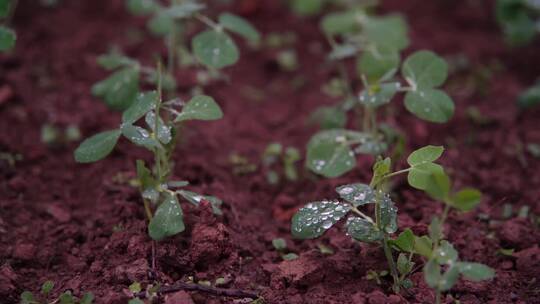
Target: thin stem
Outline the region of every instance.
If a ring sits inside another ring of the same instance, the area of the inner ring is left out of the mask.
[[[158,62],[158,95],[156,101],[155,109],[154,134],[157,138],[158,127],[160,126],[158,124],[160,116],[160,109],[162,97],[162,71],[161,62]],[[160,184],[162,181],[161,154],[159,150],[161,147],[157,147],[154,151],[155,160],[156,166],[156,175]]]
[[[366,215],[357,209],[356,207],[352,206],[351,209],[353,212],[359,215],[366,220],[372,223],[374,223],[373,219],[370,217]]]
[[[148,200],[147,199],[143,199],[143,202],[147,219],[149,220],[147,221],[151,221],[153,216],[152,213],[150,205]]]
[[[388,237],[386,233],[384,234],[383,243],[383,248],[387,262],[390,268],[391,274],[393,278],[393,289],[395,293],[399,293],[400,286],[399,288],[400,280],[396,265],[389,245],[388,242]]]
[[[436,304],[440,304],[441,302],[441,294],[439,290],[436,290],[436,295],[435,302]]]
[[[208,26],[214,29],[215,30],[222,30],[222,26],[212,20],[206,16],[199,13],[198,13],[194,15],[196,19],[197,19]]]
[[[412,170],[412,168],[406,168],[408,169],[404,169],[397,171],[396,171],[392,173],[385,175],[383,179],[387,179],[394,176],[401,174],[406,173]]]

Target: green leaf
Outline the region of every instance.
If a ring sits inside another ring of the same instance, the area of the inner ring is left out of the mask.
[[[291,0],[290,2],[291,8],[294,12],[302,16],[306,16],[318,14],[321,10],[323,6],[324,0]]]
[[[156,134],[159,141],[164,144],[168,144],[172,139],[172,127],[165,124],[161,117],[158,118],[157,130],[154,128],[156,128],[155,121],[155,111],[151,111],[147,113],[145,117],[145,121],[148,127]]]
[[[111,130],[105,132],[99,133],[83,141],[75,151],[74,154],[75,160],[80,163],[87,163],[94,162],[98,160],[102,159],[108,155],[112,151],[116,144],[120,136],[121,132],[120,130]]]
[[[365,89],[360,93],[359,98],[359,102],[366,106],[371,107],[378,107],[383,105],[389,103],[401,87],[399,82],[393,82],[389,83],[383,83],[371,86]]]
[[[220,207],[223,203],[221,199],[218,198],[213,196],[209,196],[201,195],[197,193],[189,191],[184,190],[180,190],[178,193],[191,203],[196,206],[200,206],[199,205],[202,200],[208,201],[211,204],[212,208],[214,214],[218,215],[222,215],[222,211],[221,211]]]
[[[425,190],[432,198],[443,201],[447,201],[450,193],[451,184],[450,180],[448,176],[445,172],[440,170],[437,170],[432,173],[431,177],[428,181],[427,186]]]
[[[60,295],[58,299],[60,304],[75,304],[75,301],[73,296],[70,291],[66,291]]]
[[[147,27],[152,34],[159,37],[164,36],[170,33],[171,29],[175,26],[174,19],[170,14],[169,15],[165,9],[156,14],[147,22]]]
[[[112,70],[116,69],[120,67],[134,65],[138,62],[128,57],[123,55],[117,51],[113,51],[109,53],[101,55],[97,58],[97,64],[104,68],[108,70]]]
[[[183,212],[178,202],[176,195],[166,192],[164,193],[164,199],[158,207],[154,215],[149,224],[148,228],[149,234],[151,238],[158,241],[170,236],[175,235],[183,231],[185,228],[183,220]]]
[[[443,84],[447,78],[448,74],[448,66],[445,60],[430,51],[419,51],[407,57],[402,66],[402,76],[413,86],[422,89],[437,87]]]
[[[239,52],[237,47],[233,40],[224,32],[213,30],[207,30],[195,36],[192,40],[192,48],[195,55],[202,63],[208,66],[219,69],[233,64],[237,62],[239,58]]]
[[[407,228],[402,232],[399,235],[392,243],[396,246],[401,250],[407,252],[414,252],[415,236],[411,229]]]
[[[514,18],[510,19],[503,23],[502,27],[504,32],[507,43],[513,46],[523,46],[528,44],[534,39],[537,34],[535,20],[530,17],[527,12],[523,11],[515,16]]]
[[[132,104],[139,90],[139,71],[130,67],[126,67],[114,73],[107,78],[95,84],[92,88],[92,94],[96,96],[104,98],[106,104],[113,109],[118,110],[125,110]]]
[[[469,211],[473,209],[480,203],[482,194],[477,189],[471,188],[464,188],[458,192],[453,195],[451,199],[451,205],[461,211]]]
[[[122,119],[123,124],[131,124],[135,122],[147,114],[147,113],[155,108],[158,95],[156,91],[151,91],[149,92],[139,93],[134,101],[128,109],[123,112]]]
[[[205,8],[205,5],[194,2],[186,2],[179,4],[175,4],[166,9],[165,12],[167,14],[173,18],[178,19],[186,18],[191,16],[195,13]]]
[[[433,182],[432,183],[433,176],[441,174],[444,170],[443,167],[437,164],[428,162],[423,164],[417,165],[411,168],[408,174],[408,181],[409,185],[417,189],[425,190],[432,186]]]
[[[291,228],[293,237],[301,239],[312,239],[320,236],[342,218],[350,210],[350,206],[351,205],[334,200],[335,201],[324,201],[312,202],[299,209],[297,213],[293,216]]]
[[[151,150],[157,147],[159,147],[159,143],[156,139],[152,137],[148,130],[141,127],[127,124],[129,125],[122,125],[121,131],[123,136],[125,137],[133,143],[139,146],[141,146]]]
[[[380,205],[380,221],[379,225],[386,233],[391,234],[397,232],[397,208],[388,195],[384,194],[381,200]]]
[[[438,285],[438,290],[443,291],[447,291],[451,289],[455,284],[457,281],[459,277],[459,269],[460,268],[455,265],[451,265],[444,273],[441,277],[441,278]]]
[[[344,199],[352,204],[356,207],[367,204],[375,202],[375,192],[369,185],[360,183],[356,183],[354,184],[350,184],[337,187],[335,190],[340,196],[340,197]]]
[[[311,114],[310,119],[314,121],[318,122],[321,129],[327,129],[342,128],[345,126],[347,118],[345,111],[337,107],[328,106],[330,107],[320,107],[315,111]]]
[[[15,45],[16,38],[16,33],[12,30],[11,29],[4,26],[0,26],[0,51],[6,51],[12,49]]]
[[[126,4],[129,12],[135,15],[147,15],[152,13],[159,9],[159,4],[155,2],[157,1],[151,0],[127,0]]]
[[[140,160],[136,160],[137,177],[139,181],[141,193],[144,199],[150,200],[153,203],[157,203],[159,197],[159,193],[156,187],[158,183],[153,177],[151,172],[145,165],[144,161]]]
[[[321,22],[321,27],[327,35],[335,35],[347,33],[353,31],[359,27],[358,17],[365,15],[359,11],[349,10],[351,11],[340,12],[336,12],[330,13],[324,16]]]
[[[398,257],[396,265],[398,270],[400,274],[404,276],[411,272],[415,264],[414,262],[410,262],[407,257],[406,254],[402,253],[401,252],[398,256]]]
[[[388,144],[381,139],[372,137],[367,137],[366,140],[354,149],[354,152],[360,154],[366,154],[376,156],[382,155],[388,148]]]
[[[431,259],[424,265],[423,271],[424,275],[424,279],[428,286],[435,289],[438,288],[440,280],[441,280],[441,267],[435,260]]]
[[[415,236],[414,247],[414,251],[418,254],[428,258],[430,258],[432,254],[432,242],[430,238],[426,236],[422,236],[422,237]]]
[[[0,0],[0,18],[3,18],[7,16],[9,12],[10,6],[10,2],[13,0]]]
[[[20,304],[30,304],[39,303],[35,301],[34,296],[31,292],[27,291],[23,291],[20,296],[21,300]]]
[[[349,131],[341,129],[332,129],[319,132],[312,137],[309,142],[307,148],[307,155],[306,160],[308,168],[314,172],[322,175],[326,177],[337,177],[347,172],[355,167],[356,161],[354,154],[347,142],[349,140],[364,140],[368,137],[362,133],[358,132]]]
[[[457,265],[461,274],[465,277],[465,279],[477,282],[485,280],[489,280],[495,276],[495,270],[485,265],[480,263],[466,262],[458,262]]]
[[[382,77],[391,78],[395,74],[398,68],[400,60],[400,56],[398,51],[392,48],[382,46],[367,50],[359,57],[357,64],[357,69],[360,75],[365,75],[370,82],[379,81]]]
[[[434,253],[433,258],[441,265],[445,264],[449,265],[453,264],[457,261],[458,257],[458,253],[452,244],[444,240],[442,240],[440,245]]]
[[[399,15],[389,15],[382,17],[370,17],[363,27],[368,40],[376,46],[384,46],[398,50],[402,50],[408,47],[410,43],[408,36],[408,29],[407,24],[403,17]]]
[[[429,145],[418,149],[414,151],[409,155],[407,159],[407,163],[412,167],[423,164],[433,162],[440,158],[444,150],[444,146],[437,146]]]
[[[451,98],[441,90],[428,88],[410,92],[405,95],[404,103],[407,110],[419,118],[430,122],[439,123],[443,123],[448,122],[453,115],[455,110],[454,104]]]
[[[384,159],[383,159],[379,157],[373,166],[373,173],[372,184],[376,185],[377,184],[383,179],[386,174],[390,173],[391,167],[391,159],[388,157]]]
[[[273,239],[272,242],[273,247],[278,251],[282,251],[286,249],[287,249],[287,245],[285,239],[281,238],[275,238],[277,239]]]
[[[212,97],[204,95],[198,95],[194,97],[186,104],[184,106],[181,113],[176,117],[175,122],[183,121],[188,120],[214,120],[221,119],[223,116],[221,109]]]
[[[81,299],[79,303],[80,304],[92,304],[94,299],[94,297],[92,293],[90,292],[86,293],[85,293],[83,297]]]
[[[356,45],[352,44],[342,44],[338,45],[334,45],[331,51],[327,57],[331,60],[339,60],[344,59],[350,57],[354,55],[360,50]]]
[[[288,261],[297,259],[299,256],[297,254],[293,253],[289,253],[282,255],[282,259]]]
[[[517,103],[520,108],[522,109],[526,109],[540,104],[540,83],[539,83],[534,86],[526,90],[526,91],[519,95]]]
[[[53,290],[54,286],[54,282],[50,280],[48,280],[42,284],[41,291],[42,294],[47,295]]]
[[[439,217],[435,216],[434,216],[428,228],[429,237],[431,238],[432,242],[438,244],[439,242],[443,237],[443,233]]]
[[[246,39],[252,42],[257,43],[260,39],[260,34],[250,22],[243,18],[229,13],[223,13],[219,15],[218,21],[221,26],[225,27],[224,28],[240,35]]]
[[[353,216],[352,216],[347,219],[346,225],[347,229],[347,234],[351,236],[354,239],[363,242],[375,242],[379,241],[383,239],[383,234],[375,225],[375,224],[365,219]]]

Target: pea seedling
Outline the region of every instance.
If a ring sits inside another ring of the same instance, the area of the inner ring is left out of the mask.
[[[53,300],[50,299],[50,295],[54,288],[55,283],[51,281],[47,281],[42,284],[41,290],[38,296],[35,296],[32,292],[28,291],[24,291],[20,296],[20,304],[50,304],[54,303],[67,304],[92,304],[94,298],[93,294],[89,292],[84,294],[80,299],[76,297],[69,291],[64,292],[57,298]]]
[[[390,158],[379,159],[373,167],[373,176],[369,185],[361,183],[350,184],[337,187],[336,192],[340,195],[341,200],[327,200],[312,202],[303,207],[293,216],[291,230],[294,237],[301,239],[313,239],[321,236],[345,216],[350,214],[345,224],[348,234],[355,240],[368,243],[376,243],[382,246],[393,281],[393,290],[398,293],[401,287],[409,287],[412,283],[405,277],[412,271],[414,264],[412,260],[413,254],[418,253],[430,259],[436,255],[430,252],[437,252],[441,237],[431,239],[426,236],[416,239],[411,230],[406,230],[395,240],[390,237],[398,230],[397,219],[397,208],[386,190],[386,184],[391,177],[407,173],[408,182],[411,187],[425,191],[432,196],[445,202],[446,206],[442,220],[434,222],[442,226],[450,205],[463,210],[471,210],[479,200],[479,192],[471,189],[465,189],[450,196],[450,181],[444,173],[443,167],[435,162],[443,153],[443,147],[437,146],[427,146],[411,153],[407,160],[409,167],[401,170],[392,172]],[[373,216],[367,215],[359,208],[373,204]],[[397,249],[409,253],[408,257],[403,254],[399,255],[396,263],[392,250]],[[466,272],[469,264],[458,264],[463,265],[465,270],[460,270],[465,276],[471,278]],[[433,230],[438,229],[442,231],[442,227],[433,225]],[[430,244],[437,244],[437,248],[432,248]]]
[[[274,166],[281,162],[283,174],[286,180],[291,181],[296,181],[298,178],[298,174],[295,163],[301,159],[300,152],[295,147],[287,147],[285,150],[280,143],[271,143],[266,148],[262,156],[262,160],[263,166],[267,168],[267,181],[271,184],[278,184],[280,180],[280,175],[277,170],[275,170]]]
[[[283,260],[293,260],[298,258],[298,255],[292,252],[286,253],[288,250],[287,244],[285,239],[281,238],[277,238],[272,240],[272,244],[274,248],[280,255]]]
[[[15,10],[16,5],[18,1],[6,0],[0,0],[0,52],[8,51],[12,49],[15,45],[16,37],[16,33],[10,28],[8,26]]]
[[[154,156],[153,170],[149,169],[142,160],[137,160],[136,165],[140,188],[147,217],[149,221],[148,231],[151,238],[157,241],[184,231],[183,212],[179,204],[177,194],[193,204],[197,205],[203,200],[209,201],[212,205],[215,214],[220,214],[221,200],[215,197],[202,195],[186,190],[176,190],[188,185],[187,181],[174,181],[170,179],[172,172],[172,164],[171,160],[176,144],[177,124],[189,120],[202,120],[206,121],[220,119],[223,115],[219,106],[212,97],[204,95],[197,95],[187,102],[177,99],[162,102],[160,73],[158,71],[158,91],[140,93],[133,104],[122,114],[122,122],[118,129],[103,132],[95,135],[83,141],[74,154],[76,161],[83,163],[95,162],[107,156],[113,149],[122,135],[134,144],[150,150]],[[135,124],[144,117],[146,128]]]
[[[540,30],[539,24],[540,20],[540,2],[533,0],[497,0],[495,13],[497,21],[502,29],[508,43],[513,46],[522,46],[531,42]]]
[[[454,114],[454,103],[448,95],[438,88],[445,82],[448,74],[448,67],[446,61],[430,51],[418,51],[409,56],[401,65],[401,75],[406,81],[406,86],[393,78],[400,67],[400,51],[408,47],[407,25],[399,15],[391,15],[380,17],[368,16],[364,8],[354,7],[345,12],[331,13],[323,18],[321,25],[334,49],[328,57],[332,60],[339,60],[357,55],[357,65],[364,87],[360,94],[355,94],[349,82],[347,73],[343,62],[338,62],[341,80],[346,96],[342,106],[318,110],[317,115],[324,121],[325,125],[335,129],[323,130],[313,136],[308,144],[306,161],[309,169],[318,174],[328,177],[340,176],[356,166],[355,154],[363,154],[380,155],[388,149],[390,138],[396,132],[378,123],[377,111],[380,107],[389,103],[400,92],[405,93],[404,101],[406,109],[417,117],[430,122],[441,123],[447,122]],[[345,125],[345,112],[352,110],[359,114],[360,131],[340,129]],[[336,37],[341,39],[342,44],[336,43]]]
[[[246,20],[233,14],[223,13],[218,17],[218,23],[200,13],[206,6],[196,1],[185,1],[171,0],[168,6],[163,6],[158,0],[128,0],[126,4],[129,11],[136,15],[152,15],[147,24],[149,29],[154,35],[166,37],[168,53],[167,58],[167,70],[162,84],[164,89],[172,95],[175,89],[174,72],[176,65],[176,55],[181,54],[183,59],[192,58],[185,44],[183,29],[188,21],[199,20],[211,28],[196,35],[192,41],[192,50],[196,58],[207,67],[211,69],[220,69],[232,65],[239,60],[239,51],[234,41],[225,30],[235,33],[254,43],[260,41],[260,33]],[[95,84],[91,90],[94,95],[103,98],[108,106],[117,110],[126,110],[135,99],[139,91],[141,75],[145,77],[146,82],[156,85],[157,77],[155,69],[141,65],[137,60],[125,56],[115,51],[110,54],[99,57],[97,63],[107,70],[115,70],[115,72],[107,78]]]

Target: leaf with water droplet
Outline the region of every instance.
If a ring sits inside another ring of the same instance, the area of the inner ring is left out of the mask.
[[[139,71],[131,67],[125,67],[109,76],[109,77],[93,85],[92,90],[92,94],[95,96],[102,97],[107,105],[111,108],[117,110],[125,110],[132,104],[136,97],[139,90]]]
[[[389,234],[397,232],[397,208],[388,195],[383,194],[380,204],[380,214],[381,216],[379,225],[385,232]]]
[[[430,122],[439,123],[444,123],[450,120],[454,113],[455,107],[453,101],[447,94],[442,91],[437,89],[426,88],[424,89],[420,89],[416,91],[408,92],[405,96],[405,106],[407,110],[419,118]]]
[[[380,17],[369,17],[369,20],[364,25],[364,30],[368,41],[378,46],[383,46],[396,49],[397,50],[402,50],[408,47],[410,43],[408,36],[408,27],[406,22],[401,15],[391,14]]]
[[[400,58],[399,52],[394,48],[383,46],[376,46],[378,47],[371,48],[362,53],[362,55],[358,58],[357,69],[359,75],[365,75],[370,82],[377,82],[384,77],[388,79],[394,76],[399,66]]]
[[[259,42],[260,38],[260,34],[250,22],[243,18],[229,13],[223,13],[219,15],[218,20],[219,24],[228,30],[238,34],[254,43]]]
[[[159,142],[154,138],[151,135],[149,131],[141,127],[132,125],[122,125],[121,132],[122,130],[122,135],[136,145],[144,147],[150,150],[160,146]]]
[[[192,98],[183,108],[181,113],[176,117],[175,122],[178,122],[188,120],[214,120],[221,119],[223,116],[221,109],[212,97],[204,95],[197,95]]]
[[[194,192],[183,190],[181,190],[177,192],[191,203],[196,206],[200,206],[199,205],[202,200],[208,201],[211,204],[213,213],[217,215],[222,215],[222,212],[220,208],[222,204],[222,200],[216,197],[203,195]]]
[[[376,108],[386,104],[390,102],[400,88],[399,82],[391,82],[387,83],[384,83],[372,85],[362,91],[359,96],[360,103],[368,107]]]
[[[350,184],[337,187],[335,190],[340,196],[342,198],[354,205],[356,207],[370,203],[374,203],[375,196],[375,192],[369,185],[360,183],[356,183],[354,184]]]
[[[192,40],[192,48],[195,55],[202,63],[208,66],[219,69],[233,64],[237,62],[239,58],[239,52],[237,47],[233,40],[225,33],[221,31],[211,30],[207,30],[195,36]]]
[[[151,238],[158,241],[170,236],[177,234],[183,231],[185,228],[183,220],[183,212],[178,202],[176,195],[166,192],[165,191],[163,200],[158,207],[148,226],[148,231]]]
[[[434,251],[433,256],[433,257],[438,263],[442,265],[445,264],[449,265],[454,263],[457,261],[458,257],[458,253],[456,249],[454,248],[452,244],[447,241],[443,240],[438,248]]]
[[[291,226],[292,234],[295,238],[304,239],[311,239],[319,237],[341,219],[350,209],[350,205],[336,200],[331,201],[324,201],[312,202],[299,209],[297,213],[293,216]]]
[[[490,279],[495,276],[495,270],[485,265],[480,263],[466,262],[460,262],[456,264],[459,268],[460,272],[464,277],[465,279],[477,282]]]
[[[129,12],[135,15],[147,15],[152,13],[156,11],[159,7],[158,2],[157,4],[155,0],[127,0],[126,5]]]
[[[120,136],[121,132],[120,130],[112,130],[100,133],[99,133],[83,141],[75,151],[74,154],[75,159],[77,162],[84,163],[94,162],[98,160],[102,159],[108,155],[112,151],[116,144]]]
[[[422,89],[437,87],[444,83],[448,75],[448,66],[445,60],[434,53],[426,50],[416,52],[408,57],[404,62],[402,66],[402,76],[414,87]]]
[[[381,158],[383,157],[378,157],[378,158],[374,165],[373,166],[373,175],[371,184],[375,185],[379,184],[386,174],[390,173],[391,167],[391,159],[388,157],[384,159]]]
[[[472,188],[465,188],[454,194],[450,199],[451,205],[461,211],[469,211],[473,209],[480,203],[482,194],[479,190]]]
[[[159,141],[164,144],[168,144],[172,139],[172,127],[165,124],[161,117],[158,118],[157,127],[157,131],[156,129],[155,112],[151,111],[147,113],[145,117],[145,121],[148,127],[156,134]]]
[[[15,45],[15,44],[17,37],[15,32],[11,29],[4,26],[0,26],[0,51],[6,51],[12,49]]]
[[[143,92],[138,94],[134,101],[129,108],[124,111],[122,115],[122,122],[125,124],[132,124],[144,116],[150,111],[155,108],[156,102],[158,95],[156,91],[152,91],[148,92]]]
[[[383,239],[383,233],[379,230],[377,228],[374,223],[362,218],[352,216],[347,219],[346,225],[347,229],[347,234],[351,236],[353,239],[364,242],[375,242],[379,241]]]

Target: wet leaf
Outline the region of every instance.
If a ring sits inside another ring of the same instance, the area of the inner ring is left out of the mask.
[[[407,252],[414,252],[415,236],[411,229],[407,228],[402,232],[399,235],[392,243],[396,246],[401,250]]]
[[[213,213],[217,215],[222,215],[222,210],[221,212],[220,206],[223,204],[222,200],[216,197],[203,195],[193,192],[184,190],[182,190],[178,191],[178,193],[191,203],[196,206],[200,206],[199,205],[202,200],[208,201],[211,204]]]
[[[114,73],[107,78],[95,84],[92,88],[92,94],[96,96],[104,98],[106,104],[113,109],[118,110],[125,110],[130,106],[136,97],[139,90],[139,72],[135,69],[130,67],[126,67]]]
[[[419,118],[430,122],[439,123],[443,123],[448,122],[453,115],[455,110],[454,104],[451,98],[441,90],[428,88],[406,93],[404,102],[406,109]]]
[[[480,203],[482,194],[479,190],[472,188],[464,188],[458,192],[453,195],[451,199],[451,205],[461,211],[469,211],[473,209]]]
[[[461,274],[468,280],[477,282],[490,279],[495,276],[495,270],[485,265],[480,263],[464,262],[460,262],[456,264],[459,268]]]
[[[223,116],[221,109],[212,97],[204,95],[197,95],[190,100],[183,108],[181,113],[176,117],[175,122],[183,121],[188,120],[214,120],[221,119]]]
[[[435,289],[437,288],[441,279],[441,267],[435,260],[431,259],[424,265],[423,271],[424,275],[424,279],[428,286]]]
[[[159,117],[157,125],[157,131],[156,129],[155,112],[151,111],[147,113],[145,117],[145,121],[148,127],[156,134],[158,139],[161,143],[166,144],[170,143],[172,139],[172,127],[165,124],[161,118],[162,117]]]
[[[155,108],[156,102],[158,95],[156,91],[152,91],[146,92],[139,93],[129,108],[123,112],[122,117],[122,122],[125,124],[131,124],[135,122],[147,114],[147,113]]]
[[[356,207],[367,204],[375,202],[375,193],[373,189],[369,185],[360,183],[354,183],[356,184],[351,184],[340,186],[335,189],[338,194],[344,199],[352,204]]]
[[[383,239],[383,233],[379,230],[377,228],[374,223],[362,218],[352,216],[347,219],[346,225],[347,229],[347,234],[351,236],[354,239],[363,242],[375,242],[379,241]]]
[[[12,49],[15,45],[16,38],[16,33],[11,29],[4,26],[0,26],[0,51],[6,51]]]
[[[397,263],[397,268],[400,274],[402,275],[406,275],[411,272],[415,264],[414,262],[410,262],[407,257],[404,253],[400,253],[398,256]]]
[[[397,232],[397,208],[388,195],[384,194],[381,200],[380,205],[380,221],[379,225],[386,233],[391,234]]]
[[[164,36],[170,33],[171,29],[175,26],[174,18],[164,10],[161,11],[150,19],[147,24],[147,27],[152,34],[156,36]]]
[[[370,17],[364,26],[364,30],[369,42],[373,43],[377,46],[382,46],[399,50],[407,48],[410,43],[408,36],[408,29],[407,24],[403,17],[399,15],[387,15],[383,17]]]
[[[440,245],[435,251],[433,257],[440,265],[446,264],[448,265],[453,264],[457,261],[458,257],[458,253],[452,244],[444,240],[442,240]]]
[[[201,10],[205,8],[205,5],[193,2],[186,2],[179,4],[175,4],[166,9],[165,12],[167,14],[173,18],[178,19],[180,19],[188,17]]]
[[[302,239],[312,239],[320,236],[342,218],[350,209],[350,205],[335,200],[333,201],[324,201],[312,202],[299,209],[292,219],[292,234],[295,238]]]
[[[116,144],[120,136],[121,132],[120,130],[112,130],[100,133],[99,133],[83,141],[75,151],[74,154],[75,159],[77,162],[84,163],[94,162],[98,160],[102,159],[108,155],[112,151]]]
[[[357,53],[359,52],[359,48],[356,45],[352,44],[343,44],[339,45],[334,45],[328,57],[331,60],[339,60],[347,58],[353,56]]]
[[[383,83],[371,86],[363,90],[359,95],[359,100],[363,105],[371,107],[378,107],[389,103],[401,87],[399,82],[393,82],[389,83]]]
[[[396,49],[388,47],[382,46],[366,50],[359,58],[357,65],[357,69],[360,75],[365,75],[370,82],[378,82],[382,77],[389,78],[394,76],[398,69],[400,61],[400,57],[399,53]]]
[[[455,284],[459,278],[459,268],[455,265],[451,265],[444,273],[441,277],[438,286],[438,290],[443,291],[447,291],[451,289]]]
[[[121,129],[122,135],[135,144],[146,148],[150,150],[155,149],[153,148],[159,147],[159,143],[156,139],[152,137],[149,131],[141,127],[132,125],[123,125]]]
[[[256,29],[250,22],[243,18],[229,13],[223,13],[219,15],[218,21],[220,25],[221,25],[226,29],[240,35],[246,39],[252,42],[257,43],[260,39],[260,33]]]
[[[402,65],[402,75],[412,86],[421,89],[437,87],[443,84],[447,78],[448,74],[448,66],[445,60],[430,51],[418,51],[407,58]]]
[[[182,232],[185,228],[183,220],[183,211],[179,204],[176,196],[168,192],[165,192],[164,199],[157,209],[149,224],[148,229],[150,237],[155,240],[161,240],[165,238]]]
[[[213,30],[207,30],[195,36],[192,40],[192,48],[195,55],[202,63],[208,66],[219,69],[233,64],[237,62],[239,58],[239,51],[233,40],[224,32]]]
[[[154,0],[127,0],[127,1],[126,5],[129,12],[135,15],[147,15],[154,12],[159,8],[159,4]]]

